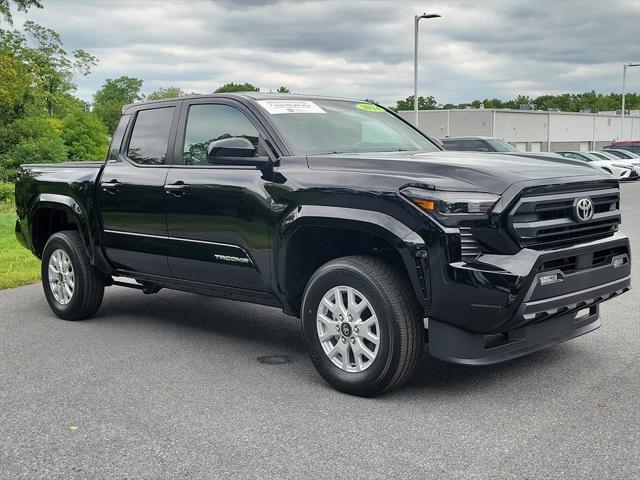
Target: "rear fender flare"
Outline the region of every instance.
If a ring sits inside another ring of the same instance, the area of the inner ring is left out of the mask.
[[[93,240],[89,226],[87,215],[81,206],[72,197],[65,195],[47,193],[43,193],[37,196],[30,210],[29,218],[30,228],[31,247],[35,254],[34,231],[35,225],[33,221],[40,210],[44,208],[50,208],[65,211],[75,218],[78,228],[78,232],[85,247],[86,252],[91,262],[93,262],[94,255],[93,246]]]

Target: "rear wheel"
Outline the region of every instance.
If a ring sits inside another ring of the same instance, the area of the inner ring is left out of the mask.
[[[78,232],[74,231],[63,231],[53,234],[48,240],[43,252],[41,271],[42,280],[45,296],[50,307],[57,316],[66,320],[81,320],[92,316],[100,307],[104,292],[104,283],[102,275],[91,265],[88,259]]]
[[[340,391],[361,396],[373,396],[402,384],[412,375],[421,357],[424,340],[424,334],[421,310],[413,294],[413,290],[406,278],[393,266],[376,257],[353,256],[333,260],[319,268],[310,279],[303,297],[302,320],[305,341],[315,367],[326,381]]]

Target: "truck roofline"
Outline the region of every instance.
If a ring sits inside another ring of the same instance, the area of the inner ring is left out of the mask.
[[[167,102],[172,102],[184,100],[208,98],[217,99],[235,99],[240,101],[249,99],[254,100],[282,99],[309,100],[325,100],[342,101],[363,102],[367,100],[342,97],[307,94],[296,94],[290,93],[286,94],[269,92],[229,92],[227,93],[216,93],[197,95],[190,95],[157,100],[144,101],[127,104],[122,107],[122,114],[124,114],[131,108],[135,106],[150,105],[159,104]],[[375,103],[368,101],[366,103]]]

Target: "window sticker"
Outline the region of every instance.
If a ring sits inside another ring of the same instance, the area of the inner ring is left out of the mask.
[[[261,100],[257,102],[269,113],[272,114],[308,113],[326,113],[323,109],[311,101],[305,100],[294,100],[274,99],[272,100]]]
[[[367,103],[358,103],[357,105],[356,103],[356,108],[362,110],[373,112],[382,112],[386,111],[382,108],[376,105]]]

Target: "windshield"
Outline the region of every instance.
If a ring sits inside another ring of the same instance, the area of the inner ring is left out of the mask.
[[[629,163],[627,160],[613,155],[611,153],[597,152],[590,152],[590,154],[602,159],[608,162]]]
[[[592,161],[595,159],[588,157],[582,153],[570,152],[557,152],[564,157],[573,159],[577,160],[588,161]],[[598,160],[597,156],[595,160]]]
[[[338,153],[384,152],[397,151],[436,151],[440,150],[437,146],[411,127],[382,108],[370,103],[336,100],[271,99],[257,102],[275,123],[279,130],[296,154],[303,155]]]
[[[611,150],[608,150],[607,153],[611,153],[610,154],[622,159],[626,159],[635,158],[634,154],[630,152],[623,152]]]
[[[495,152],[516,152],[518,151],[515,147],[503,140],[499,139],[484,139],[493,148]]]
[[[617,148],[632,152],[632,153],[639,154],[640,156],[640,145],[623,145],[625,146],[620,146]]]

